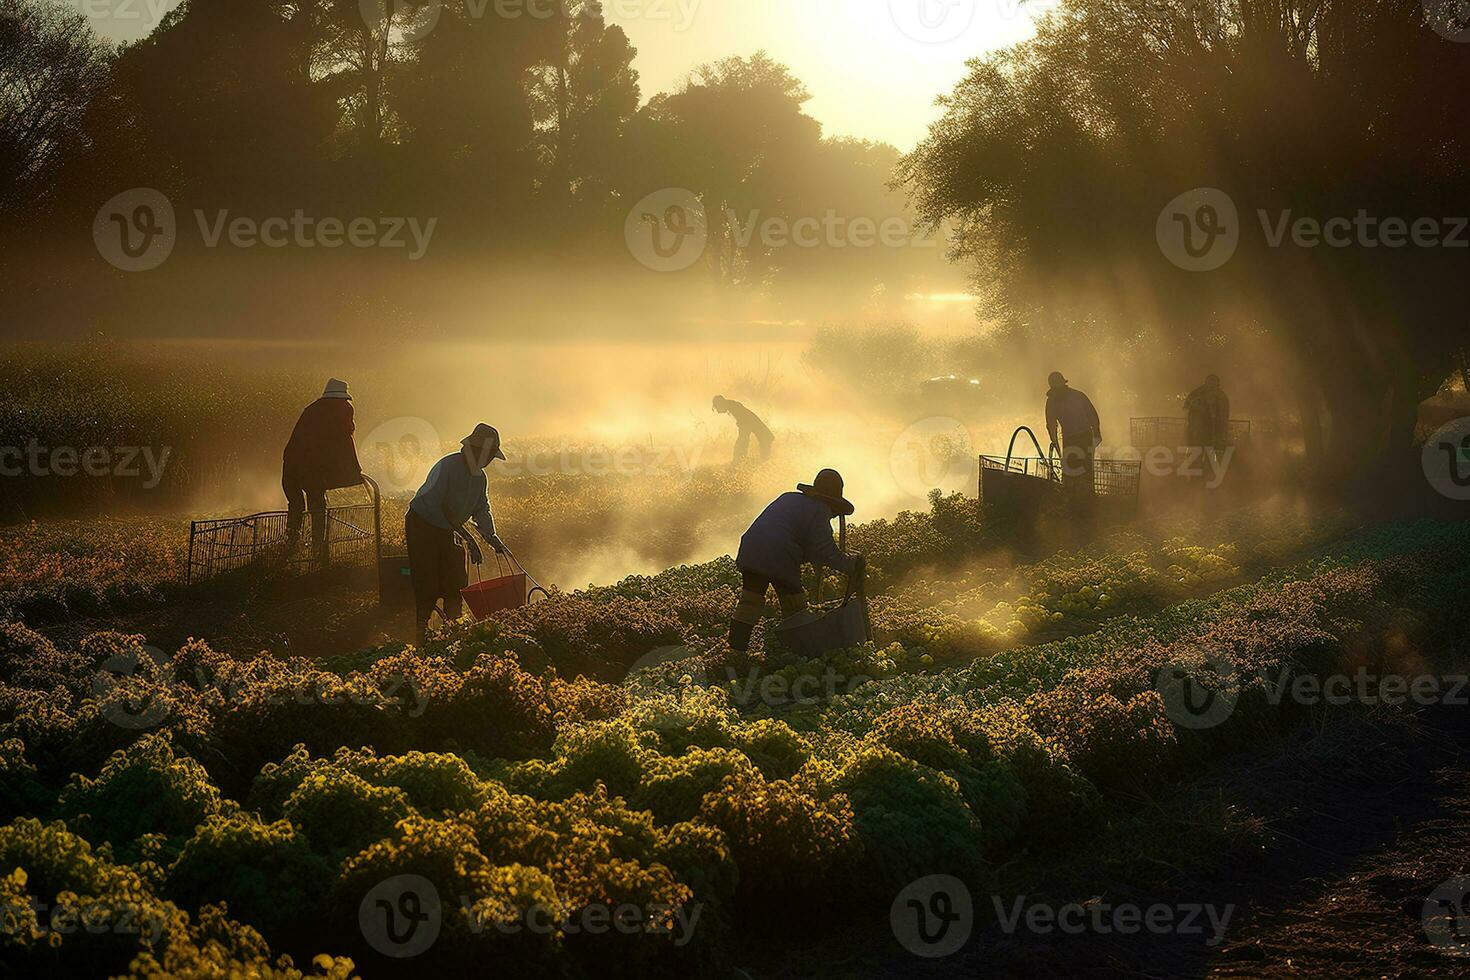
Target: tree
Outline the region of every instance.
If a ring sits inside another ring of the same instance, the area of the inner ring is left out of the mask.
[[[527,90],[536,130],[534,142],[541,163],[543,185],[553,199],[568,198],[576,192],[598,197],[607,194],[606,162],[617,153],[627,123],[637,112],[640,100],[638,73],[632,66],[635,52],[622,28],[605,24],[601,0],[558,0],[551,24],[550,51],[530,68]]]
[[[1257,214],[1435,216],[1464,213],[1468,112],[1448,80],[1466,77],[1467,46],[1447,43],[1427,27],[1421,0],[1174,0],[1141,6],[1126,0],[1072,0],[1041,22],[1034,40],[971,65],[971,73],[944,102],[946,114],[899,170],[925,221],[958,223],[955,254],[973,263],[978,281],[1014,331],[1115,346],[1153,332],[1181,352],[1210,335],[1241,341],[1262,328],[1290,350],[1301,376],[1302,416],[1310,433],[1319,399],[1328,405],[1331,443],[1322,447],[1346,467],[1362,459],[1365,447],[1403,447],[1412,431],[1412,411],[1449,371],[1462,318],[1451,297],[1463,256],[1448,249],[1383,250],[1276,247],[1261,232]],[[1185,272],[1164,260],[1154,236],[1155,220],[1171,197],[1195,187],[1224,188],[1241,207],[1241,249],[1234,261],[1209,274]]]
[[[42,208],[53,195],[58,174],[70,158],[83,151],[87,135],[83,122],[90,107],[109,84],[113,53],[109,45],[97,37],[84,17],[43,0],[0,0],[0,188],[0,218]]]
[[[765,283],[772,269],[771,255],[757,237],[743,243],[739,228],[754,216],[779,217],[787,214],[794,174],[821,139],[820,125],[802,110],[811,94],[788,69],[761,52],[749,58],[733,57],[698,68],[680,91],[655,97],[645,110],[653,124],[651,133],[673,181],[660,186],[682,186],[700,196],[711,229],[707,253],[713,274],[721,282]]]

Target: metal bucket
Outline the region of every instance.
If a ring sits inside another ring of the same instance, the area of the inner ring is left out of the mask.
[[[797,654],[809,657],[862,644],[871,639],[866,602],[861,593],[849,597],[841,605],[829,610],[809,610],[784,620],[777,631],[783,644]]]

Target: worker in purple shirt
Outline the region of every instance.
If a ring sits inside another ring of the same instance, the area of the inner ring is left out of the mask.
[[[843,478],[834,470],[824,468],[811,485],[799,484],[796,492],[785,493],[770,504],[742,536],[736,561],[742,577],[742,588],[731,625],[730,644],[734,651],[747,652],[752,635],[764,612],[766,594],[771,587],[776,589],[783,620],[807,609],[807,595],[800,581],[803,562],[828,567],[852,576],[858,572],[862,559],[844,554],[835,544],[830,525],[833,518],[851,516],[855,507],[845,499]]]
[[[442,601],[444,615],[451,620],[459,618],[462,606],[461,590],[467,585],[464,550],[456,539],[456,534],[468,545],[471,561],[478,565],[484,560],[482,551],[465,526],[471,520],[485,541],[500,555],[507,550],[496,533],[488,498],[486,471],[493,461],[506,459],[497,429],[482,423],[462,443],[462,450],[440,460],[430,471],[424,484],[412,499],[406,519],[405,532],[415,598],[418,642],[423,643],[428,623],[437,605]]]

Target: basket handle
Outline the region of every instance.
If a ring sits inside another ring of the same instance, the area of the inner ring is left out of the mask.
[[[1006,461],[1007,470],[1014,456],[1014,448],[1017,440],[1023,432],[1030,437],[1036,449],[1038,458],[1049,458],[1047,453],[1043,453],[1038,439],[1033,430],[1026,426],[1020,426],[1013,434],[1008,450]]]

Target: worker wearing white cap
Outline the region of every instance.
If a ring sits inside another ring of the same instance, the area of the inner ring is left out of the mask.
[[[329,490],[359,485],[363,478],[353,439],[355,428],[353,402],[346,382],[333,378],[328,381],[321,397],[304,410],[294,428],[283,455],[282,487],[288,502],[287,532],[290,549],[294,553],[304,513],[309,511],[312,518],[313,555],[324,566],[328,559],[326,528],[326,494]]]

